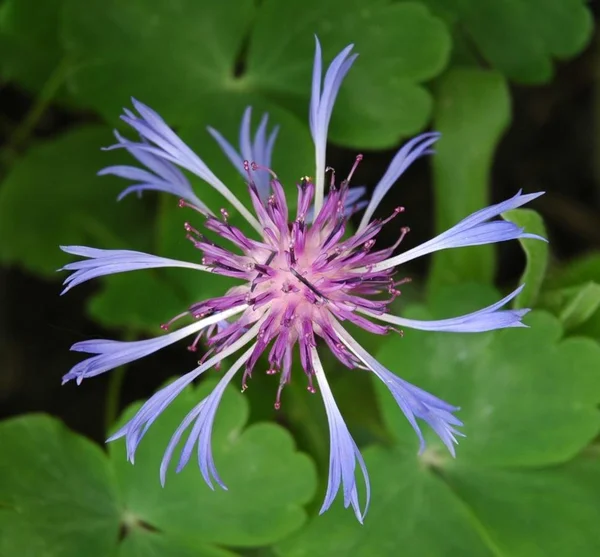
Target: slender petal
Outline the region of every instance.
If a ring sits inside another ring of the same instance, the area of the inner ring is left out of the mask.
[[[61,250],[70,254],[88,258],[67,264],[59,270],[75,271],[64,280],[65,287],[61,293],[62,295],[75,286],[87,281],[101,276],[137,270],[166,267],[178,267],[210,272],[211,268],[204,265],[155,256],[150,254],[129,250],[111,250],[92,248],[81,246],[60,246]]]
[[[117,197],[119,201],[129,194],[135,192],[139,194],[147,190],[162,191],[184,199],[208,214],[210,214],[208,207],[196,196],[188,179],[174,164],[152,153],[129,147],[130,143],[115,131],[116,138],[140,163],[147,167],[150,171],[131,166],[111,166],[100,171],[98,175],[113,175],[134,181],[138,183],[127,188]]]
[[[97,354],[78,363],[63,377],[63,384],[75,378],[79,385],[83,380],[100,374],[149,355],[220,321],[242,312],[248,306],[245,304],[207,317],[172,333],[158,337],[141,341],[129,342],[101,339],[78,342],[71,347],[72,351]]]
[[[162,459],[160,469],[161,485],[165,485],[168,466],[185,430],[195,421],[194,425],[183,448],[176,472],[180,472],[190,459],[194,446],[198,441],[198,464],[205,482],[213,489],[212,478],[221,487],[226,490],[227,488],[217,473],[212,454],[211,437],[215,416],[225,389],[235,375],[250,357],[257,343],[245,352],[234,364],[222,378],[209,396],[204,399],[189,412],[175,432],[170,441]]]
[[[357,230],[359,232],[366,227],[375,211],[386,194],[411,164],[418,158],[431,152],[430,148],[440,137],[440,133],[425,133],[414,138],[404,145],[395,156],[388,167],[384,175],[374,189],[373,194]]]
[[[414,329],[429,331],[437,331],[461,333],[477,333],[512,327],[528,327],[520,321],[530,309],[507,310],[497,311],[518,295],[525,285],[521,286],[501,300],[481,310],[458,317],[440,320],[425,321],[409,319],[391,315],[386,313],[379,315],[367,310],[359,310],[361,313],[382,321]]]
[[[330,430],[330,458],[328,486],[324,502],[320,510],[320,514],[328,510],[339,491],[341,484],[344,495],[344,505],[347,509],[351,504],[359,522],[362,523],[367,512],[370,500],[370,484],[367,470],[362,456],[348,429],[338,408],[326,378],[323,367],[315,347],[311,347],[312,362],[324,402]],[[365,482],[366,492],[366,502],[362,511],[359,504],[355,476],[356,462],[358,462]]]
[[[349,45],[336,56],[328,68],[321,88],[322,75],[321,70],[322,65],[321,48],[318,40],[315,36],[316,43],[312,82],[312,90],[309,115],[309,120],[313,141],[315,145],[316,166],[315,173],[316,184],[315,197],[315,213],[317,215],[323,203],[326,161],[326,148],[328,128],[336,98],[344,78],[358,55],[356,54],[350,55],[354,45]]]
[[[251,107],[247,107],[244,113],[240,130],[240,139],[239,152],[225,139],[221,133],[211,127],[206,128],[219,145],[233,165],[243,178],[247,180],[247,172],[244,167],[244,160],[255,163],[266,168],[270,168],[273,148],[279,129],[278,125],[271,131],[267,139],[266,132],[268,121],[268,114],[264,114],[254,137],[254,142],[251,141]],[[265,170],[258,169],[252,173],[260,197],[263,202],[269,197],[271,175]]]
[[[262,230],[257,220],[237,197],[227,188],[195,153],[173,132],[162,118],[154,111],[139,101],[131,99],[140,116],[136,116],[133,112],[126,110],[125,115],[121,116],[122,120],[136,130],[145,142],[137,143],[120,138],[118,144],[106,149],[119,148],[123,147],[136,156],[141,152],[145,152],[173,163],[197,175],[227,199],[258,232]]]
[[[122,437],[126,438],[127,457],[130,462],[134,462],[135,453],[140,442],[151,425],[173,400],[194,380],[207,370],[211,368],[230,355],[236,352],[255,338],[264,319],[261,319],[235,342],[231,344],[192,371],[184,375],[152,396],[128,422],[109,438],[107,442],[113,441]]]
[[[425,441],[416,419],[423,419],[436,433],[454,458],[455,454],[454,445],[458,443],[456,436],[465,436],[455,428],[463,425],[461,421],[452,414],[460,409],[451,405],[419,388],[401,379],[382,365],[357,343],[339,323],[335,323],[334,326],[341,340],[356,357],[386,385],[420,440],[420,454],[425,450]]]
[[[369,267],[369,271],[379,271],[391,268],[427,254],[444,249],[470,246],[493,243],[522,238],[528,238],[546,241],[543,237],[533,234],[525,233],[523,228],[506,221],[498,221],[486,222],[506,211],[519,207],[544,194],[544,192],[523,195],[520,190],[515,196],[503,202],[478,211],[469,216],[447,231],[424,243],[404,253],[379,262]],[[356,270],[364,273],[366,266]]]

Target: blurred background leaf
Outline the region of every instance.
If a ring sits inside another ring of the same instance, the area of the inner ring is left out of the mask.
[[[524,238],[519,240],[527,258],[525,270],[521,278],[520,283],[525,285],[523,289],[513,302],[513,307],[518,308],[531,307],[535,306],[542,284],[545,279],[549,256],[549,244],[533,239]],[[535,234],[545,239],[547,235],[542,218],[538,213],[530,209],[515,209],[502,214],[503,218],[526,230],[529,234]]]
[[[50,0],[39,2],[35,0],[5,0],[0,6],[0,72],[5,80],[18,82],[32,92],[42,88],[48,79],[62,61],[64,55],[58,34],[60,26],[60,11],[64,0]]]
[[[326,2],[299,0],[284,1],[266,0],[259,10],[249,49],[247,74],[243,78],[248,84],[297,108],[297,112],[304,117],[310,90],[310,80],[314,48],[314,34],[318,35],[322,45],[325,59],[330,59],[347,44],[354,43],[360,56],[340,93],[333,116],[329,137],[334,142],[358,148],[380,148],[393,146],[401,136],[419,131],[425,126],[430,116],[432,103],[431,96],[420,84],[440,73],[447,61],[450,48],[449,36],[444,25],[419,3],[391,3],[385,0],[375,0],[366,5],[359,1],[334,0]],[[287,25],[278,25],[285,20]]]
[[[436,232],[440,233],[448,229],[473,212],[489,204],[489,181],[494,153],[501,136],[509,123],[510,115],[510,99],[505,80],[499,73],[463,68],[451,70],[438,81],[438,101],[434,117],[435,127],[443,135],[435,147],[436,153],[433,159],[434,182],[436,198]],[[442,284],[458,284],[464,281],[488,283],[493,279],[495,270],[494,248],[491,244],[463,249],[444,250],[434,255],[428,287],[435,290]]]
[[[553,75],[552,58],[564,59],[574,55],[582,49],[590,39],[593,28],[593,22],[585,1],[579,0],[530,0],[523,2],[517,0],[482,2],[475,0],[424,0],[434,13],[439,11],[448,21],[462,28],[484,59],[509,78],[522,83],[538,83],[548,81]]]
[[[212,2],[208,0],[178,0],[168,3],[145,0],[124,3],[117,0],[91,0],[85,4],[75,0],[64,0],[61,35],[68,56],[80,67],[68,84],[72,95],[113,121],[132,96],[154,107],[169,121],[177,124],[186,120],[190,111],[204,110],[207,115],[212,109],[203,102],[205,94],[234,88],[234,70],[244,36],[251,22],[255,4],[246,0],[232,0],[228,2]]]
[[[149,245],[143,227],[149,213],[144,206],[129,199],[117,205],[116,197],[123,188],[122,180],[112,177],[98,177],[94,174],[107,164],[106,154],[99,151],[101,147],[111,143],[110,133],[102,127],[88,127],[71,131],[51,142],[38,145],[17,161],[0,189],[0,259],[6,263],[16,263],[45,276],[56,276],[57,267],[69,261],[69,257],[57,250],[59,245],[100,244],[144,250]],[[111,161],[116,164],[127,159],[125,154],[116,152]]]

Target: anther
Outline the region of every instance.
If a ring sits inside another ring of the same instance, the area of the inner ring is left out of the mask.
[[[193,227],[192,226],[189,222],[185,222],[184,224],[184,228],[186,232],[190,233],[197,236],[201,236],[200,232]]]
[[[330,187],[330,189],[335,189],[335,170],[333,167],[327,166],[324,173],[331,172]]]
[[[229,213],[228,212],[225,208],[221,208],[220,211],[221,214],[224,221],[225,222],[227,222],[229,217]]]

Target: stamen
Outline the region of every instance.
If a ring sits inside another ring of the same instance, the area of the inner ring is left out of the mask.
[[[359,164],[362,160],[364,155],[360,154],[359,153],[356,157],[355,161],[346,179],[346,183],[350,183],[351,179]]]
[[[190,314],[187,310],[186,312],[179,314],[172,318],[167,322],[160,325],[160,328],[164,331],[168,331],[171,325],[178,320]]]
[[[178,200],[178,207],[181,208],[189,208],[194,210],[204,216],[209,216],[209,213],[205,210],[204,210],[197,206],[190,203],[182,198]]]
[[[202,234],[192,226],[189,222],[184,222],[184,227],[185,231],[200,238],[202,237]]]
[[[187,350],[191,352],[196,352],[197,350],[198,344],[201,338],[204,331],[200,331],[192,343],[192,344],[187,347]]]
[[[410,228],[408,227],[402,227],[400,230],[401,234],[397,241],[396,241],[390,249],[395,250],[401,243],[406,235],[410,232]]]
[[[245,160],[243,162],[243,167],[246,172],[248,176],[249,183],[253,185],[254,185],[254,181],[252,177],[250,164],[249,161]]]
[[[333,167],[327,166],[324,173],[331,172],[330,185],[330,190],[335,190],[335,170]]]
[[[260,170],[267,171],[275,180],[279,179],[275,172],[271,169],[265,166],[255,163],[257,162],[252,162],[251,164],[251,168],[253,171]]]

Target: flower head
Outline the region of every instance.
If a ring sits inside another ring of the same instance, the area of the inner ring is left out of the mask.
[[[305,176],[297,185],[297,211],[290,215],[285,189],[269,166],[277,128],[267,135],[267,115],[263,116],[252,142],[250,108],[243,116],[240,134],[240,154],[217,130],[208,130],[247,182],[252,213],[153,110],[134,100],[137,114],[127,110],[122,118],[141,135],[138,143],[117,135],[118,147],[127,149],[145,168],[123,166],[106,168],[102,173],[112,173],[137,182],[122,193],[158,190],[179,196],[180,206],[195,208],[204,220],[204,227],[221,237],[222,242],[212,242],[188,222],[185,226],[187,237],[202,255],[201,262],[188,263],[128,250],[107,250],[65,245],[63,251],[85,258],[63,267],[73,272],[65,281],[65,291],[89,279],[114,273],[169,266],[234,277],[241,282],[221,296],[196,302],[162,328],[167,329],[182,318],[193,322],[159,338],[132,342],[101,340],[76,343],[71,349],[94,355],[76,365],[63,379],[81,381],[152,353],[186,337],[192,337],[190,349],[195,350],[203,334],[209,349],[197,367],[152,396],[129,422],[109,439],[125,438],[128,458],[133,462],[136,449],[151,424],[187,385],[230,355],[244,351],[222,377],[214,392],[192,409],[175,432],[161,463],[160,476],[164,484],[169,464],[183,435],[189,430],[178,461],[177,471],[187,464],[196,445],[200,470],[207,484],[225,486],[217,472],[211,453],[211,428],[224,389],[239,371],[243,390],[262,355],[266,357],[265,373],[279,376],[275,407],[280,408],[282,391],[291,378],[293,358],[299,358],[310,393],[321,392],[331,433],[330,476],[322,511],[328,509],[341,487],[345,506],[351,506],[360,522],[365,516],[369,498],[369,481],[364,461],[345,424],[331,392],[318,354],[327,347],[344,366],[369,370],[386,385],[425,448],[420,424],[427,423],[438,435],[453,456],[461,421],[454,415],[458,408],[408,383],[377,362],[347,331],[348,322],[380,336],[388,333],[395,325],[429,331],[476,332],[523,326],[521,319],[527,310],[504,310],[500,309],[520,292],[520,288],[490,307],[462,316],[434,321],[417,321],[390,314],[388,309],[403,281],[395,278],[397,265],[439,250],[535,236],[508,222],[491,219],[542,194],[517,194],[509,200],[474,213],[434,239],[399,255],[392,255],[409,230],[401,226],[397,244],[376,250],[376,239],[383,226],[399,217],[404,208],[397,207],[384,219],[371,219],[386,193],[415,158],[428,154],[440,135],[428,132],[408,142],[395,156],[369,201],[360,201],[365,189],[349,187],[360,156],[343,180],[325,166],[327,131],[337,93],[355,58],[350,45],[333,60],[322,80],[320,45],[317,40],[309,118],[316,156],[315,180]],[[221,193],[257,232],[251,238],[230,222],[225,208],[218,215],[197,197],[181,168],[193,173]],[[348,230],[349,214],[367,206],[356,233]],[[360,505],[356,481],[357,462],[366,485],[366,503]],[[330,186],[325,194],[326,177]]]

